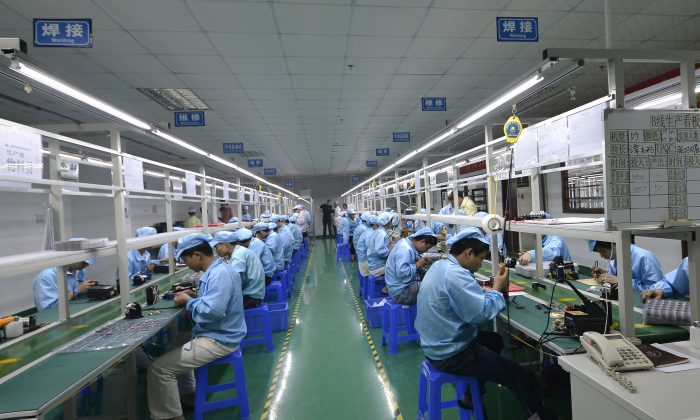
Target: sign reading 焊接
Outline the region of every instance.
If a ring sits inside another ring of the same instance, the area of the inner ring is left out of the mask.
[[[92,48],[92,19],[43,19],[37,18],[33,19],[34,47],[67,47]]]
[[[497,17],[497,41],[502,42],[537,42],[539,38],[538,31],[538,17]]]
[[[253,168],[260,168],[264,166],[263,163],[263,159],[248,159],[248,167]]]
[[[389,148],[377,148],[376,151],[376,156],[389,156],[390,154]]]

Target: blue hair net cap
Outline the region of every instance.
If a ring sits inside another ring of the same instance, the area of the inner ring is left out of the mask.
[[[449,238],[446,242],[447,246],[451,246],[450,247],[460,240],[467,238],[471,238],[476,239],[490,246],[490,242],[488,240],[479,229],[473,227],[469,227],[462,230],[458,233]]]
[[[365,222],[368,222],[371,215],[369,212],[362,212],[360,216],[360,219]]]
[[[277,227],[276,223],[271,222],[269,223],[268,224],[268,228],[271,230],[278,228]]]
[[[143,237],[155,235],[157,234],[157,230],[155,228],[151,227],[142,227],[137,229],[135,233],[137,238],[138,237]]]
[[[289,219],[290,222],[294,223],[298,220],[298,216],[295,214],[294,214],[290,216]]]
[[[247,241],[251,239],[253,234],[251,230],[244,228],[240,228],[236,233],[237,241],[239,242],[243,242]]]
[[[379,215],[377,219],[378,223],[380,226],[384,226],[392,220],[392,214],[387,212],[384,212]]]
[[[374,215],[370,215],[370,216],[368,219],[368,223],[371,225],[379,224],[378,219],[378,217]]]
[[[179,239],[177,248],[174,256],[176,260],[180,258],[182,253],[186,250],[200,245],[203,243],[208,243],[212,238],[211,236],[199,233],[194,233],[185,236]]]
[[[488,215],[488,213],[482,211],[475,213],[475,217],[482,217],[482,218]]]
[[[355,209],[351,208],[350,207],[347,213],[349,215],[355,215],[356,213]]]
[[[594,240],[587,240],[588,247],[589,251],[594,252],[596,243],[598,241]]]
[[[180,227],[175,226],[174,228],[173,226],[173,232],[179,232],[184,230],[182,229],[184,228]]]
[[[276,223],[280,221],[280,220],[279,216],[275,215],[274,215],[270,217],[269,222],[274,223]]]
[[[233,217],[229,219],[228,223],[235,223],[239,222],[239,221],[238,217]]]
[[[408,236],[409,238],[413,238],[421,236],[426,236],[437,237],[437,236],[430,227],[423,227],[414,233]]]
[[[256,223],[253,227],[253,231],[256,233],[264,230],[268,230],[269,228],[267,223],[262,223]]]
[[[221,243],[232,243],[236,241],[236,236],[234,233],[227,231],[220,231],[215,234],[213,239],[209,243],[212,248]]]
[[[289,218],[285,215],[280,215],[282,216],[278,216],[280,217],[278,218],[280,222],[287,222]]]

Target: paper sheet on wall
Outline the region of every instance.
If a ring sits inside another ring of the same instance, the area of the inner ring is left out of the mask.
[[[420,171],[416,171],[414,177],[414,185],[415,191],[419,191],[421,187],[421,182]]]
[[[229,201],[229,182],[223,182],[223,200],[225,203]]]
[[[568,158],[568,149],[567,122],[566,118],[560,118],[550,123],[537,128],[538,159],[540,165],[551,163],[565,162]]]
[[[186,194],[189,195],[197,195],[196,192],[196,187],[195,174],[190,172],[186,172],[185,174],[186,180]]]
[[[20,177],[34,179],[42,179],[43,171],[43,158],[41,136],[37,134],[14,127],[0,125],[0,175]],[[0,181],[0,186],[14,188],[32,188],[30,183],[6,181]]]
[[[124,180],[124,184],[127,189],[134,190],[144,190],[143,167],[143,162],[139,160],[126,157],[124,157],[123,160]]]
[[[242,187],[239,186],[238,195],[238,200],[242,202],[244,201],[244,198],[245,194],[242,188]]]
[[[603,120],[603,111],[608,107],[605,102],[572,115],[568,116],[569,154],[569,158],[603,154],[604,125]]]
[[[173,179],[171,180],[172,184],[172,189],[174,194],[173,195],[174,199],[182,199],[183,185],[181,179]]]
[[[525,128],[514,148],[513,169],[516,170],[537,166],[538,162],[537,143],[537,132],[536,128]]]

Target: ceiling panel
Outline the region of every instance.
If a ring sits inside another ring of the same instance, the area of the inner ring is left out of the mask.
[[[217,52],[205,34],[197,32],[167,32],[145,31],[131,31],[129,34],[153,54],[181,55],[185,56],[193,55],[216,55]]]
[[[147,1],[137,0],[121,0],[117,1],[105,0],[95,0],[93,1],[123,28],[129,30],[160,31],[171,31],[175,28],[180,31],[198,32],[201,28],[183,2],[179,0],[151,0]],[[77,16],[84,16],[81,12]]]
[[[278,3],[274,5],[274,10],[280,32],[284,34],[315,34],[344,35],[348,33],[350,23],[351,7],[347,6],[333,5],[309,5]]]
[[[474,42],[474,38],[448,37],[450,38],[438,37],[415,37],[406,55],[409,57],[422,58],[443,58],[447,59],[460,57],[470,45]]]
[[[220,33],[209,33],[208,36],[215,48],[221,55],[236,56],[261,57],[271,57],[282,56],[282,50],[278,35],[274,34],[242,34]]]
[[[178,74],[184,73],[189,74],[230,74],[230,69],[220,56],[189,56],[167,55],[158,55],[157,57],[171,72]]]
[[[493,28],[498,12],[494,11],[482,11],[476,12],[468,10],[462,10],[431,8],[422,24],[418,34],[420,36],[455,37],[478,37],[488,28]]]
[[[295,75],[291,77],[293,87],[296,89],[303,89],[308,88],[312,89],[317,88],[323,88],[340,89],[342,77],[339,75]]]
[[[189,8],[199,24],[209,32],[256,33],[277,33],[276,29],[273,14],[269,3],[265,2],[252,3],[248,2],[198,0],[194,1],[188,0]]]
[[[354,8],[354,14],[351,29],[351,35],[369,35],[392,36],[413,36],[416,32],[428,9],[422,8],[396,7],[367,7],[359,6]]]
[[[386,37],[364,36],[350,36],[347,52],[347,57],[377,57],[381,58],[394,57],[403,57],[411,43],[412,37]]]
[[[285,34],[281,36],[285,55],[293,57],[341,57],[345,56],[347,37],[334,35],[323,36],[315,35],[303,35]]]
[[[230,74],[179,74],[177,77],[190,88],[195,88],[214,89],[218,88],[225,89],[237,89],[241,87],[237,81],[234,75]],[[159,87],[170,87],[168,85]]]

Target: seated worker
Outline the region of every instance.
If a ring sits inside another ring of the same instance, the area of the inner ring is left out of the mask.
[[[360,238],[365,231],[369,229],[366,223],[370,213],[364,212],[357,218],[357,223],[354,229],[351,234],[353,247],[359,266],[362,257],[366,262],[366,251],[358,248],[358,247],[362,248],[364,246],[360,242]],[[361,255],[362,252],[365,255]]]
[[[438,214],[441,215],[452,215],[455,211],[456,204],[453,196],[453,192],[450,191],[447,198],[448,204],[441,209]],[[439,234],[443,229],[444,224],[440,222],[432,222],[432,228],[434,233]],[[455,234],[455,225],[447,225],[447,234],[451,235]],[[458,199],[457,203],[462,203],[465,197],[463,192],[458,191]]]
[[[272,254],[275,263],[276,271],[283,271],[285,267],[284,254],[284,246],[283,241],[280,237],[276,230],[277,228],[277,222],[269,222],[268,225],[269,233],[266,238],[265,242]]]
[[[265,293],[265,273],[261,262],[255,253],[244,246],[240,245],[240,241],[248,243],[252,238],[252,233],[249,229],[242,228],[232,234],[236,243],[230,259],[230,263],[241,276],[244,309],[256,307],[262,304]]]
[[[298,252],[303,242],[303,237],[300,226],[296,224],[298,217],[295,213],[294,215],[289,216],[285,222],[286,226],[287,226],[292,234],[293,242],[293,253]]]
[[[373,234],[374,230],[378,227],[377,216],[373,215],[370,213],[363,213],[363,219],[366,223],[366,227],[359,238],[357,236],[357,228],[353,240],[356,241],[355,247],[358,260],[358,268],[362,276],[366,277],[370,275],[367,253],[367,249],[370,239],[369,239]]]
[[[58,302],[57,267],[42,270],[33,280],[34,299],[35,305],[38,310],[43,310],[57,306]],[[88,288],[97,282],[93,280],[85,280],[85,268],[89,265],[95,265],[97,260],[93,257],[86,260],[64,266],[69,299],[72,299],[82,294],[86,293]],[[72,238],[68,240],[75,241],[83,240],[86,238]]]
[[[265,280],[267,285],[269,285],[276,270],[274,258],[269,248],[264,242],[269,233],[269,226],[265,223],[258,223],[253,226],[254,237],[250,241],[249,249],[256,253],[260,259],[265,273]]]
[[[670,294],[664,284],[661,288],[643,290],[641,293],[641,297],[643,301],[651,299],[674,298],[683,298],[689,294],[689,283],[688,256],[681,261],[681,262],[677,268],[664,275],[665,282],[669,284],[671,289]]]
[[[632,272],[632,286],[636,289],[643,291],[661,289],[666,295],[671,295],[673,291],[671,285],[665,280],[661,266],[657,258],[649,251],[631,244]],[[610,260],[608,267],[607,273],[601,268],[594,268],[593,275],[599,284],[606,283],[617,283],[616,252],[614,244],[610,242],[588,240],[588,246],[590,251],[599,253],[601,257]]]
[[[162,244],[159,250],[157,258],[158,259],[160,263],[164,263],[168,262],[169,258],[169,248],[168,243],[164,243],[166,244]],[[173,232],[178,232],[184,230],[180,227],[173,227]],[[176,251],[177,245],[177,241],[176,241],[172,243],[174,251]]]
[[[284,256],[285,270],[291,260],[291,258],[293,251],[294,240],[291,232],[287,226],[285,222],[289,219],[285,215],[277,216],[277,229],[283,244]]]
[[[266,269],[256,251],[251,249],[251,245],[252,241],[262,242],[253,237],[253,232],[246,228],[242,228],[235,232],[236,238],[236,245],[247,249],[252,252],[253,256],[260,262],[260,268],[262,272],[262,276],[265,286],[269,285],[272,278],[272,274],[274,274],[274,265],[272,263],[271,274],[268,278]],[[235,255],[235,249],[234,252]],[[271,257],[270,260],[271,263]]]
[[[127,252],[127,258],[129,278],[132,279],[138,275],[148,276],[152,271],[155,265],[159,261],[150,259],[150,252],[145,248],[141,249],[133,249]],[[135,232],[135,237],[143,237],[155,235],[157,232],[155,228],[149,226],[138,228]],[[119,271],[117,268],[117,279],[119,276]]]
[[[501,336],[494,332],[480,331],[480,325],[491,321],[505,308],[506,304],[503,294],[508,288],[509,274],[505,267],[495,276],[493,289],[482,289],[473,276],[481,267],[483,259],[489,254],[489,243],[477,228],[468,227],[449,239],[446,244],[450,246],[449,257],[433,264],[423,279],[417,298],[417,317],[414,325],[421,338],[421,347],[426,357],[436,369],[452,374],[477,377],[480,382],[492,381],[508,388],[520,402],[528,416],[536,414],[543,420],[555,419],[556,415],[544,406],[531,373],[515,362],[499,355],[504,346]],[[460,405],[466,407],[472,406],[471,394],[467,392],[459,401]]]
[[[193,233],[178,239],[177,259],[181,259],[191,269],[196,272],[202,272],[197,295],[191,290],[178,292],[172,302],[177,306],[184,306],[190,314],[194,325],[192,329],[192,340],[168,352],[156,359],[148,369],[147,382],[148,403],[151,419],[184,419],[180,402],[177,375],[188,374],[194,382],[193,370],[234,352],[246,334],[242,298],[241,278],[233,267],[215,256],[209,244],[211,236],[198,233]]]
[[[384,212],[377,217],[377,223],[378,227],[372,231],[372,235],[368,238],[367,245],[367,255],[369,272],[373,276],[379,276],[383,275],[385,271],[386,261],[390,252],[390,243],[387,231],[391,226],[391,220],[392,216],[390,213]]]
[[[230,263],[231,256],[234,251],[236,240],[236,234],[232,232],[228,231],[219,231],[215,233],[213,239],[208,243],[211,247],[220,258],[224,261]]]
[[[197,211],[195,207],[190,207],[187,212],[188,212],[189,217],[188,218],[184,223],[184,227],[187,228],[193,228],[193,227],[202,225],[202,221],[196,215]]]
[[[571,261],[572,258],[569,252],[568,247],[564,239],[558,236],[544,235],[542,238],[542,261],[553,261],[556,257],[561,256],[566,261]],[[522,265],[527,265],[535,259],[535,250],[531,250],[520,254],[518,261]],[[546,219],[550,219],[553,217],[549,214],[544,212]]]
[[[419,256],[437,244],[437,237],[432,231],[432,229],[426,227],[409,236],[398,241],[391,251],[386,262],[385,277],[387,289],[392,298],[399,304],[408,305],[415,303],[421,283],[417,275],[417,268],[422,267],[431,261]]]

